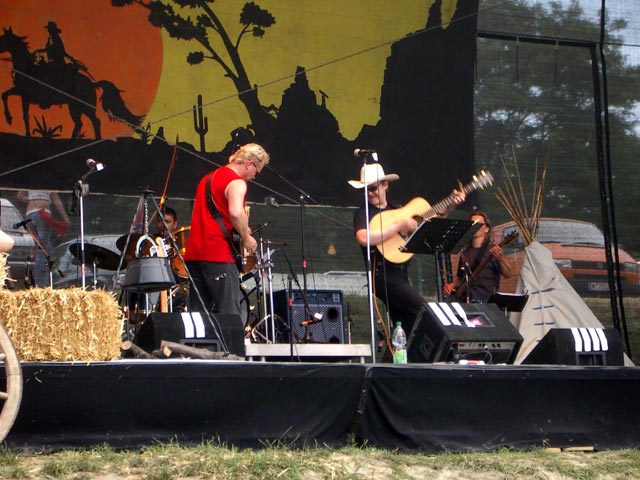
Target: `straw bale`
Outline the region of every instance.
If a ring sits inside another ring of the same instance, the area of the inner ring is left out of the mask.
[[[77,288],[54,290],[50,288],[34,288],[28,290],[14,291],[0,290],[0,317],[13,342],[19,357],[23,361],[79,361],[83,362],[112,360],[119,357],[123,322],[123,315],[112,293],[101,290],[84,290]]]

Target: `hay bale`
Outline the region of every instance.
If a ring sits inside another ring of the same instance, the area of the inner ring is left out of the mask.
[[[112,293],[101,290],[84,290],[77,288],[54,290],[50,288],[35,288],[13,292],[0,289],[0,316],[13,342],[19,357],[23,361],[102,361],[115,359],[120,356],[121,333],[124,317]]]

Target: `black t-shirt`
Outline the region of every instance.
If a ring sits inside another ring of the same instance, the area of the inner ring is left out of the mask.
[[[461,252],[459,266],[457,274],[458,278],[464,278],[464,272],[463,268],[468,265],[473,273],[479,264],[488,256],[492,257],[485,267],[475,276],[474,280],[469,289],[471,299],[478,302],[486,302],[492,294],[499,290],[500,280],[500,268],[497,259],[491,255],[490,250],[494,245],[493,243],[486,243],[477,248],[470,246],[467,247]]]

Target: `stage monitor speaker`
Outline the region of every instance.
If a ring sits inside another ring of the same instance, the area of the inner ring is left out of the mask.
[[[310,320],[306,315],[303,296],[301,290],[293,290],[291,296],[292,303],[291,314],[291,325],[293,329],[295,341],[306,341],[314,343],[328,343],[345,344],[345,330],[343,310],[343,292],[338,290],[307,290],[307,300],[312,318],[322,315],[319,319],[307,325],[303,323]],[[290,311],[287,304],[287,290],[274,291],[274,312],[284,319],[285,323],[289,326],[289,319]],[[283,334],[283,341],[288,342],[290,338],[286,330]]]
[[[207,318],[199,312],[176,312],[172,313],[153,313],[149,315],[140,328],[135,337],[135,343],[141,348],[149,352],[159,348],[162,340],[178,343],[193,347],[206,348],[212,351],[223,351],[220,342]],[[229,351],[234,354],[244,356],[243,324],[240,315],[229,315],[215,314],[222,329],[222,334]]]
[[[571,365],[586,366],[624,366],[624,355],[621,338],[618,332],[614,329],[592,328],[555,328],[548,331],[524,360],[523,364]]]
[[[523,339],[517,330],[509,321],[501,310],[495,304],[473,304],[429,302],[421,318],[417,319],[409,335],[407,352],[409,362],[416,363],[483,361],[487,364],[513,363]]]

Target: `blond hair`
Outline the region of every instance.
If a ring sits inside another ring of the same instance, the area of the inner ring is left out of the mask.
[[[265,151],[263,147],[255,143],[250,143],[241,147],[229,157],[229,163],[238,164],[243,164],[249,161],[253,161],[258,166],[262,166],[268,164],[270,159],[269,154]]]

